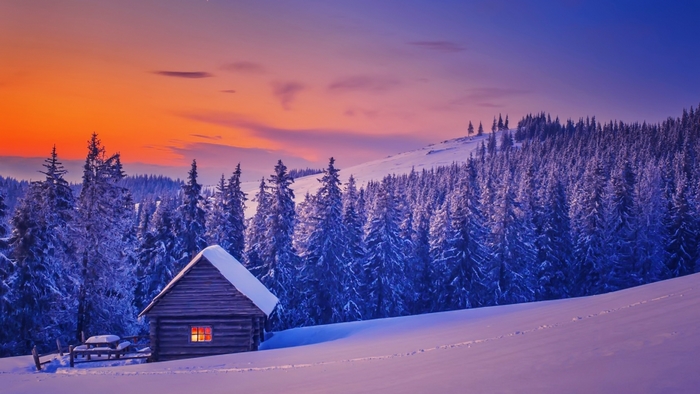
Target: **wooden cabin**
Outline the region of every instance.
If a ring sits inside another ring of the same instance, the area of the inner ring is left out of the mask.
[[[149,318],[152,361],[161,361],[256,350],[264,338],[264,329],[266,321],[278,303],[278,299],[236,259],[217,244],[203,250],[180,272],[168,284],[139,315]]]

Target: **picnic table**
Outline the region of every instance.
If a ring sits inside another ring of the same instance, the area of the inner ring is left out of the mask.
[[[97,335],[87,339],[84,344],[71,348],[71,352],[70,356],[71,366],[73,366],[75,357],[80,356],[86,357],[87,360],[91,360],[91,356],[101,357],[103,354],[107,356],[107,360],[111,359],[112,354],[118,360],[122,354],[126,353],[132,342],[126,341],[120,342],[121,338],[116,335]]]
[[[117,345],[121,338],[116,335],[99,335],[95,336],[91,336],[84,342],[88,347],[88,349],[93,348],[102,347],[106,347],[112,349],[116,348]]]

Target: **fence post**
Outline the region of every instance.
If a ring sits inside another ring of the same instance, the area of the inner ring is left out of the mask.
[[[57,338],[56,341],[58,352],[61,357],[63,356],[63,353],[61,344],[60,339]]]
[[[35,345],[32,349],[32,355],[38,372],[39,371],[41,370],[41,365],[38,353],[37,352],[36,346]]]
[[[74,360],[73,345],[69,345],[69,350],[68,348],[69,353],[70,367],[74,367]]]

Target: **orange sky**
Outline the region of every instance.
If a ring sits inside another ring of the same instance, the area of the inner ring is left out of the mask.
[[[507,10],[500,1],[444,4],[387,2],[380,5],[371,2],[343,3],[307,1],[274,2],[224,1],[12,1],[0,3],[0,134],[0,156],[46,157],[54,143],[62,160],[83,160],[89,134],[97,132],[109,152],[120,151],[124,162],[183,168],[195,157],[204,166],[224,172],[240,161],[245,169],[271,168],[278,157],[290,161],[293,166],[322,166],[332,154],[342,167],[465,134],[467,121],[483,121],[487,130],[494,115],[510,113],[512,125],[524,114],[548,109],[564,117],[595,113],[639,116],[650,111],[610,103],[620,99],[590,86],[617,77],[612,70],[573,74],[555,63],[557,46],[570,46],[570,42],[552,42],[553,49],[528,45],[527,28],[512,35],[493,27],[493,21]],[[0,159],[0,174],[11,174]],[[668,108],[656,106],[655,118]],[[565,87],[576,94],[558,95]],[[513,18],[523,13],[515,9]]]

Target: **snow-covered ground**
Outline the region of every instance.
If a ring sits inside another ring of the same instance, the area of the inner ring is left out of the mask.
[[[277,333],[265,343],[262,351],[159,363],[106,367],[89,364],[73,369],[55,363],[47,372],[34,372],[30,356],[0,359],[0,391],[4,393],[173,393],[292,392],[315,393],[356,392],[593,393],[698,393],[700,385],[700,273],[608,294],[582,298],[468,310],[295,329]]]
[[[391,174],[401,175],[410,173],[413,168],[417,171],[464,162],[468,160],[471,154],[476,154],[476,150],[482,142],[486,143],[490,133],[486,133],[482,136],[464,137],[445,141],[412,151],[406,152],[354,166],[345,168],[342,163],[336,161],[336,166],[341,169],[339,173],[340,179],[343,185],[348,181],[349,175],[353,175],[359,188],[373,180],[378,181]],[[317,174],[296,179],[292,187],[295,193],[295,200],[298,205],[303,200],[307,192],[312,195],[318,190],[320,184],[317,180],[323,175]],[[246,204],[246,218],[254,215],[257,204],[252,200],[257,192],[260,181],[243,183],[241,187],[248,197]]]

